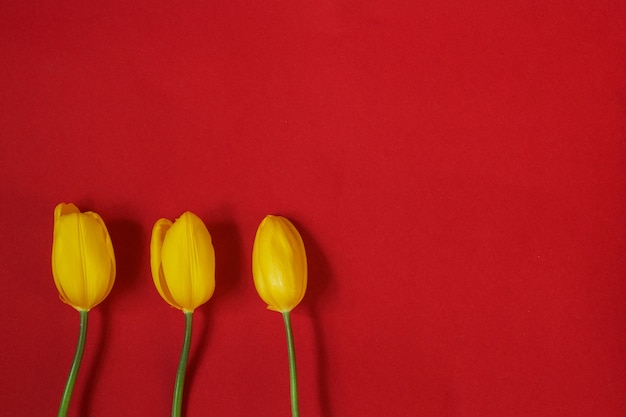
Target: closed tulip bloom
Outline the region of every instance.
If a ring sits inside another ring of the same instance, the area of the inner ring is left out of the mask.
[[[191,212],[185,212],[173,223],[167,219],[159,219],[153,227],[150,247],[151,257],[151,267],[154,283],[161,297],[172,306],[185,312],[192,312],[211,298],[215,287],[215,255],[210,234],[201,219]]]
[[[214,292],[215,284],[215,255],[210,234],[201,219],[191,212],[185,212],[173,223],[167,219],[159,219],[153,227],[150,247],[151,259],[151,269],[154,283],[160,295],[167,303],[183,312],[185,319],[185,334],[174,389],[174,395],[172,403],[172,417],[181,417],[181,412],[187,363],[190,349],[192,333],[192,319],[194,310],[209,300]]]
[[[286,332],[288,348],[290,384],[290,394],[292,417],[299,417],[297,372],[294,341],[291,322],[291,310],[299,304],[305,294],[307,283],[307,263],[304,245],[301,237],[294,225],[286,218],[279,216],[267,215],[259,225],[255,238],[252,257],[252,270],[255,287],[259,295],[268,304],[268,309],[280,312],[283,316]]]
[[[61,203],[56,206],[54,213],[53,240],[51,261],[54,281],[62,301],[72,306],[78,311],[80,319],[79,337],[74,358],[59,407],[58,417],[66,417],[70,406],[70,402],[85,348],[89,311],[105,299],[110,292],[115,280],[116,266],[113,248],[107,228],[99,215],[93,212],[81,213],[74,204]]]
[[[88,311],[104,300],[110,292],[115,281],[116,265],[112,244],[105,224],[99,215],[93,212],[87,212],[81,213],[74,204],[62,203],[56,206],[54,213],[54,224],[52,254],[52,270],[54,281],[62,301],[70,305],[79,311]]]
[[[280,312],[286,312],[290,311],[299,304],[305,294],[307,283],[307,263],[304,245],[300,234],[291,222],[286,218],[279,216],[267,215],[258,227],[253,247],[252,262],[253,279],[256,289],[261,298],[267,303],[269,309]]]

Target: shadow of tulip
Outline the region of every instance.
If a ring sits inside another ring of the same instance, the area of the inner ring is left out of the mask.
[[[241,272],[243,263],[243,246],[239,230],[234,222],[230,221],[222,221],[224,222],[206,223],[212,238],[216,256],[216,285],[215,292],[210,302],[220,303],[240,284],[236,281],[241,280]]]
[[[188,393],[190,389],[194,384],[194,380],[196,379],[200,365],[206,354],[210,331],[211,311],[211,306],[205,304],[194,311],[193,316],[192,341],[192,345],[187,366],[182,404],[182,410],[181,415],[185,416],[190,396]],[[183,321],[182,313],[180,320]]]
[[[116,277],[114,286],[106,299],[89,313],[89,321],[87,338],[88,341],[84,359],[90,358],[81,368],[79,378],[86,381],[80,394],[79,416],[89,416],[94,397],[97,393],[102,369],[107,360],[109,345],[111,338],[111,312],[117,309],[117,305],[123,303],[123,298],[132,296],[133,288],[137,286],[141,279],[140,273],[142,264],[146,262],[145,257],[146,238],[140,223],[126,219],[105,219],[106,224],[113,244],[116,261]]]
[[[115,304],[119,301],[126,297],[133,297],[132,292],[146,277],[140,275],[143,266],[149,265],[149,231],[143,230],[142,225],[136,221],[125,219],[113,219],[107,222],[107,226],[113,244],[116,259],[117,275],[115,284],[110,294],[111,302]]]
[[[109,331],[109,323],[108,314],[102,306],[98,306],[89,313],[89,319],[86,350],[90,347],[96,348],[92,352],[85,351],[85,357],[90,358],[89,362],[82,365],[79,374],[79,378],[87,382],[82,385],[82,391],[76,400],[80,399],[78,415],[87,416],[91,414],[91,406],[94,397],[98,391],[99,376],[101,372],[102,365],[105,361],[107,346],[107,335]]]
[[[237,280],[241,277],[242,259],[242,244],[238,229],[235,223],[230,221],[211,223],[207,221],[206,225],[211,235],[215,251],[216,263],[216,270],[215,275],[216,283],[215,292],[209,301],[194,312],[194,319],[192,341],[192,347],[185,380],[185,387],[186,391],[192,386],[203,361],[210,350],[208,345],[211,326],[215,318],[215,305],[224,301],[237,285]],[[185,415],[189,395],[183,395],[183,415]]]
[[[294,222],[303,239],[307,255],[308,275],[307,290],[302,302],[302,306],[307,311],[312,323],[316,345],[317,361],[317,378],[320,412],[321,417],[329,417],[332,415],[330,407],[330,398],[327,351],[326,346],[324,328],[323,324],[318,313],[319,306],[323,304],[323,299],[328,290],[332,280],[332,271],[325,255],[322,249],[313,236],[309,233],[307,229],[298,223]]]

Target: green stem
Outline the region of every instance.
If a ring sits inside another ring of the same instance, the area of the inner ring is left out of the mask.
[[[292,417],[299,417],[298,392],[296,362],[294,342],[290,316],[290,311],[284,311],[283,316],[287,338],[289,360],[290,392]]]
[[[65,417],[68,411],[71,398],[84,352],[87,331],[88,323],[88,310],[79,310],[80,318],[80,328],[78,342],[74,358],[63,394],[57,417]]]
[[[192,332],[192,318],[193,312],[188,311],[184,311],[185,319],[185,330],[184,341],[179,363],[175,384],[172,408],[172,417],[180,417],[181,415],[183,392],[186,371],[190,348]]]

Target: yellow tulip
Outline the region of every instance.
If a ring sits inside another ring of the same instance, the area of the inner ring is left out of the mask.
[[[252,259],[252,270],[255,287],[259,295],[268,304],[268,309],[281,312],[285,326],[288,346],[290,385],[290,393],[292,417],[299,417],[297,373],[294,341],[291,323],[291,310],[299,304],[305,294],[307,283],[307,263],[305,249],[301,236],[293,224],[286,218],[279,216],[267,215],[259,225],[254,241]]]
[[[307,263],[304,245],[300,234],[291,222],[286,218],[279,216],[267,215],[258,227],[253,247],[252,262],[253,279],[256,289],[261,298],[267,303],[268,309],[280,312],[289,312],[300,303],[305,293],[307,284]]]
[[[214,292],[215,284],[215,255],[210,234],[201,219],[191,212],[185,212],[173,223],[167,219],[159,219],[153,227],[150,246],[151,262],[151,269],[154,283],[161,297],[172,306],[183,311],[185,318],[185,335],[175,383],[172,407],[172,416],[181,417],[183,392],[187,363],[190,349],[192,330],[192,319],[194,310],[209,300]]]
[[[54,213],[54,225],[51,264],[54,281],[62,301],[72,306],[79,312],[80,322],[79,338],[75,355],[59,408],[58,417],[66,417],[71,398],[84,351],[87,331],[89,311],[105,299],[110,292],[115,281],[116,265],[112,244],[105,224],[99,215],[93,212],[81,213],[74,204],[61,203],[56,206]]]
[[[62,301],[70,305],[79,311],[88,311],[104,300],[110,292],[115,281],[116,265],[112,244],[105,224],[99,215],[93,212],[81,213],[74,204],[62,203],[56,206],[54,213],[54,224],[52,254],[52,270],[54,281]]]
[[[172,306],[185,312],[192,312],[211,298],[215,287],[215,255],[210,234],[201,219],[191,212],[186,212],[173,223],[167,219],[159,219],[153,227],[150,247],[151,259],[151,269],[154,283],[161,297]]]

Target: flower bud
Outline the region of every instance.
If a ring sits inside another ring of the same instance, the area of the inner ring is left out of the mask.
[[[151,261],[151,269],[154,283],[161,297],[172,306],[185,312],[192,312],[211,298],[215,287],[215,255],[210,234],[201,219],[191,212],[186,212],[173,223],[167,219],[159,219],[153,227],[150,247]]]
[[[116,265],[113,247],[105,224],[99,215],[93,212],[81,213],[74,204],[61,203],[55,207],[52,253],[52,270],[54,281],[62,301],[70,305],[79,311],[83,310],[87,311],[94,307],[104,300],[110,292],[115,281]]]
[[[284,217],[268,215],[263,220],[258,228],[253,246],[252,263],[253,278],[256,289],[261,298],[267,303],[268,309],[283,312],[290,311],[299,304],[305,294],[307,282],[307,265],[305,249],[301,236],[291,222]]]

